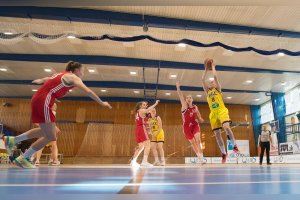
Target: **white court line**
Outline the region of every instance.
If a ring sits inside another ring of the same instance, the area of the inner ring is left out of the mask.
[[[163,166],[145,167],[139,168],[142,169],[170,169],[175,168],[173,169],[179,168],[177,169],[184,168],[193,168],[209,170],[244,170],[255,169],[259,170],[264,169],[285,169],[283,170],[291,169],[295,169],[299,170],[300,169],[294,166],[289,166],[285,165],[277,164],[277,167],[275,164],[269,167],[265,166],[260,166],[255,164],[249,165],[245,165],[245,163],[242,167],[241,165],[229,164],[221,165],[223,164],[212,165],[208,164],[206,165],[171,165]],[[94,165],[96,166],[90,165],[63,165],[65,166],[60,166],[55,169],[76,169],[93,168],[98,169],[96,168],[103,169],[115,169],[113,168],[119,169],[117,168],[131,169],[130,165]],[[41,169],[50,169],[49,167],[43,166],[42,165]],[[55,168],[50,168],[53,169]]]
[[[263,181],[243,182],[205,182],[185,183],[186,182],[180,183],[131,183],[117,184],[119,183],[113,184],[0,184],[0,187],[97,187],[105,187],[126,186],[175,186],[196,185],[221,185],[242,184],[264,184],[285,183],[300,183],[300,180],[292,180],[288,181]]]
[[[230,170],[234,171],[251,170],[257,170],[261,171],[263,169],[271,169],[273,173],[273,171],[279,169],[282,171],[297,170],[299,170],[299,167],[294,166],[296,165],[291,166],[279,164],[274,165],[270,166],[260,166],[252,164],[248,165],[240,165],[230,164],[220,165],[222,164],[212,165],[208,164],[203,166],[199,165],[169,165],[165,166],[145,167],[139,168],[142,169],[187,169],[185,168],[199,169],[199,170],[203,169],[206,171],[226,171]],[[74,165],[66,165],[60,166],[56,168],[52,167],[44,166],[38,167],[41,169],[83,169],[81,170],[88,169],[130,169],[132,168],[128,165]],[[16,169],[25,170],[20,168],[12,167],[0,167],[0,169]],[[38,169],[29,169],[28,171],[32,170],[33,171]]]
[[[300,172],[278,172],[274,173],[268,172],[265,172],[261,173],[232,173],[234,174],[228,173],[197,173],[193,175],[210,176],[253,176],[270,175],[274,176],[277,175],[300,175]],[[38,176],[61,176],[61,174],[53,173],[54,174],[48,173],[44,173],[46,174],[38,174]],[[104,179],[112,176],[105,174],[100,174],[99,172],[98,176],[102,176],[100,177]],[[32,174],[26,174],[18,173],[18,176],[27,176]],[[7,176],[7,173],[2,173],[2,174],[6,174]],[[129,174],[130,177],[133,174]],[[69,174],[67,175],[71,175],[73,174]],[[153,173],[149,174],[152,175],[152,174]],[[147,176],[144,177],[147,178]],[[94,174],[93,176],[95,176]],[[1,175],[1,172],[0,174]]]

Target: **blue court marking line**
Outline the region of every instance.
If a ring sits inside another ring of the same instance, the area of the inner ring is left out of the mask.
[[[90,187],[94,186],[101,187],[107,187],[112,186],[110,187],[119,186],[169,186],[178,186],[183,185],[181,186],[188,185],[222,185],[243,184],[264,184],[285,183],[300,183],[300,180],[290,180],[288,181],[249,181],[243,182],[245,181],[231,182],[204,182],[184,183],[186,182],[180,183],[133,183],[117,184],[119,183],[113,184],[0,184],[0,187]]]

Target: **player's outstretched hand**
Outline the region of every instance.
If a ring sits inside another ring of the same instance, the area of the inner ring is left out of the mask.
[[[41,79],[35,79],[37,80],[33,80],[32,83],[37,84],[42,84],[43,82],[43,80]]]
[[[102,105],[102,106],[107,107],[110,109],[113,107],[107,102],[103,102]]]
[[[176,82],[176,88],[180,88],[180,82],[178,82],[180,81]]]

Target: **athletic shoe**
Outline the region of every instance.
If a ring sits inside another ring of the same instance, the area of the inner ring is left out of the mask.
[[[160,166],[162,164],[158,161],[155,161],[153,164],[153,166]]]
[[[60,165],[60,161],[55,161],[51,163],[51,166],[59,166]]]
[[[52,165],[53,161],[51,158],[48,163],[48,165]]]
[[[153,167],[153,165],[147,162],[142,162],[141,165],[143,167]]]
[[[36,168],[30,160],[31,159],[26,158],[25,159],[22,155],[18,157],[14,160],[14,164],[15,164],[20,167],[23,168],[29,169],[32,168]]]
[[[6,136],[4,137],[3,137],[6,149],[9,156],[13,156],[13,150],[15,145],[16,145],[15,141],[15,137],[10,136]]]
[[[200,164],[206,164],[206,162],[203,157],[202,158],[198,158],[197,163]]]
[[[271,163],[267,163],[267,165],[271,165]]]
[[[240,153],[239,149],[238,149],[237,145],[234,145],[233,150],[235,153]]]
[[[133,168],[139,168],[140,166],[141,165],[134,161],[131,161],[130,166]]]
[[[162,161],[160,164],[160,166],[165,166],[166,165],[165,161]]]
[[[34,162],[36,163],[33,165],[38,166],[40,165],[40,162]],[[32,160],[31,161],[32,163]]]
[[[205,164],[206,163],[203,157],[203,153],[200,153],[198,157],[197,158],[197,163],[200,164]]]
[[[226,161],[228,154],[226,153],[227,154],[222,154],[222,164],[226,163]]]

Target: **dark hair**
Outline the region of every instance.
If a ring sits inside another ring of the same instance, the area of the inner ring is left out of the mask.
[[[76,68],[77,69],[78,69],[82,67],[81,63],[72,61],[69,61],[66,67],[65,71],[70,72],[74,72]]]

